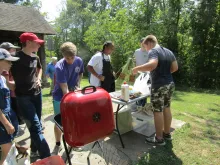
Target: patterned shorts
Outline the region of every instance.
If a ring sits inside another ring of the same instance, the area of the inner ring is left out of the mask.
[[[170,84],[162,86],[163,87],[152,89],[151,93],[151,97],[152,111],[155,112],[163,112],[163,109],[169,107],[170,107],[171,99],[173,93],[175,89],[175,87],[174,83],[170,83]]]

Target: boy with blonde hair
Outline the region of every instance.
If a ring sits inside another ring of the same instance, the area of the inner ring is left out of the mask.
[[[64,58],[58,61],[55,67],[55,85],[53,93],[53,98],[54,114],[56,115],[60,113],[60,103],[63,96],[73,90],[80,87],[80,82],[83,75],[84,69],[84,67],[83,62],[81,58],[77,56],[77,49],[75,45],[71,42],[66,42],[61,45],[60,50]],[[60,142],[61,138],[61,132],[55,125],[54,128],[55,137],[56,141],[56,144],[52,154],[57,155],[60,150],[62,149],[61,146]]]

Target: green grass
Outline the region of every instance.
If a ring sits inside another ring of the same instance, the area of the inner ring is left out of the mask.
[[[202,91],[198,92],[192,91],[176,91],[173,99],[172,106],[173,117],[180,120],[184,121],[187,123],[184,127],[180,129],[175,131],[173,135],[174,140],[170,143],[163,147],[158,147],[151,150],[143,157],[138,161],[137,165],[143,165],[147,164],[158,165],[177,165],[181,164],[192,165],[205,165],[212,164],[214,165],[219,164],[220,160],[220,95],[215,92],[210,92]]]
[[[43,107],[42,112],[43,110],[43,115],[50,114],[54,113],[53,112],[52,96],[50,94],[49,96],[50,88],[45,88],[42,90],[43,102]],[[81,82],[81,87],[84,87],[89,85],[88,78],[83,78]]]
[[[144,165],[148,164],[157,165],[178,165],[182,164],[187,165],[215,165],[220,164],[220,98],[219,91],[207,91],[203,90],[195,91],[187,91],[177,90],[174,95],[172,103],[172,107],[173,117],[180,120],[185,121],[187,124],[182,128],[175,131],[173,135],[174,140],[170,143],[163,147],[158,147],[150,149],[148,153],[137,162],[136,165]],[[48,96],[49,88],[43,88],[43,114],[48,114],[53,112],[52,105],[52,100],[51,96]],[[87,78],[84,78],[81,83],[81,87],[89,85]]]

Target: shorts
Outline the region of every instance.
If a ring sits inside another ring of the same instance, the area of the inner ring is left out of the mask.
[[[4,113],[5,116],[10,123],[14,126],[15,130],[15,132],[11,135],[8,134],[3,124],[0,121],[0,145],[9,143],[13,141],[18,132],[18,122],[15,112],[11,110],[10,112]]]
[[[60,114],[60,102],[62,101],[59,101],[53,100],[54,114],[55,115]]]
[[[170,107],[171,102],[171,98],[175,89],[175,85],[174,83],[170,83],[170,84],[162,86],[163,87],[157,88],[152,89],[151,93],[151,97],[152,111],[155,112],[163,112],[164,108],[166,108]]]

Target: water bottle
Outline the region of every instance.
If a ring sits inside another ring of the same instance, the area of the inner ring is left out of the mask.
[[[125,81],[121,86],[121,98],[126,101],[130,100],[129,99],[129,86]]]

